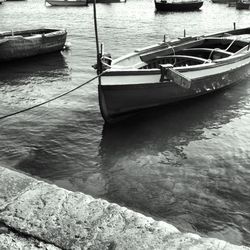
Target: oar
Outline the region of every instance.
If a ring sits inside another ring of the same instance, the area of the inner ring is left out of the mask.
[[[181,73],[177,71],[174,69],[172,64],[162,64],[160,65],[161,69],[161,80],[162,82],[168,80],[166,81],[170,81],[186,89],[190,89],[192,82],[192,80]]]

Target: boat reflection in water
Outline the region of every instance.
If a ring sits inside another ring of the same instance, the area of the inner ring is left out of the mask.
[[[20,85],[29,83],[29,79],[36,82],[35,77],[42,79],[44,76],[44,79],[51,78],[56,78],[65,76],[68,77],[69,71],[67,64],[63,55],[61,52],[57,52],[49,54],[43,55],[27,58],[17,60],[4,63],[4,67],[0,67],[0,77],[1,75],[0,85],[2,83],[16,85]]]
[[[105,198],[111,201],[143,212],[158,219],[163,219],[182,230],[190,232],[196,232],[213,237],[224,239],[237,244],[250,244],[248,233],[250,229],[249,198],[250,188],[248,184],[250,180],[249,171],[247,164],[250,160],[246,153],[233,137],[235,131],[230,130],[230,123],[239,121],[239,117],[244,116],[242,111],[247,107],[248,97],[247,83],[240,86],[236,86],[230,91],[220,91],[219,93],[158,110],[154,110],[140,115],[132,120],[111,126],[106,124],[103,129],[103,136],[100,149],[101,164],[106,181],[107,192]],[[236,152],[232,155],[228,155],[228,152]]]

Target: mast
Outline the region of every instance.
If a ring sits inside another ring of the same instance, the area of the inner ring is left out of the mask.
[[[94,0],[93,3],[93,7],[94,21],[95,35],[96,45],[97,61],[97,74],[99,75],[101,72],[102,71],[101,68],[100,56],[101,56],[99,51],[99,47],[98,32],[97,25],[96,8],[96,0]],[[99,86],[101,83],[101,79],[102,78],[98,77]]]

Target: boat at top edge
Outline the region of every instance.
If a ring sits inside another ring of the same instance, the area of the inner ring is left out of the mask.
[[[250,9],[250,0],[240,0],[236,1],[236,9],[240,9],[238,10],[243,9]]]
[[[4,32],[0,32],[0,62],[7,61],[43,54],[59,51],[63,49],[66,41],[67,34],[65,30],[51,29],[32,29],[34,30],[12,31]]]
[[[212,0],[213,3],[226,4],[227,4],[232,0]]]
[[[193,11],[198,10],[201,8],[203,4],[203,0],[172,0],[169,1],[165,0],[155,0],[155,7],[157,11]]]
[[[127,1],[125,0],[96,0],[96,3],[102,3],[106,4],[117,3],[124,3]],[[92,3],[90,4],[94,3],[94,0],[88,0],[88,3]]]
[[[98,87],[100,109],[103,117],[106,122],[111,122],[137,111],[145,109],[159,106],[207,94],[229,86],[247,77],[250,73],[250,52],[249,48],[250,36],[250,28],[244,28],[210,35],[179,38],[175,40],[166,42],[161,42],[152,46],[140,49],[114,60],[104,55],[101,59],[102,66],[105,70],[100,78],[100,83]]]
[[[52,6],[77,6],[75,7],[80,6],[86,6],[88,5],[88,1],[86,0],[46,0],[47,4],[48,3]]]

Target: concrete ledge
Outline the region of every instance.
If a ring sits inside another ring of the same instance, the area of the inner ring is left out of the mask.
[[[250,249],[244,246],[239,246],[233,245],[221,240],[201,237],[195,234],[182,233],[173,226],[165,222],[157,221],[128,209],[101,199],[95,199],[91,196],[80,193],[75,193],[35,179],[20,173],[0,167],[0,249],[84,249],[99,250],[106,249],[110,250],[119,249],[216,249],[231,250]]]

